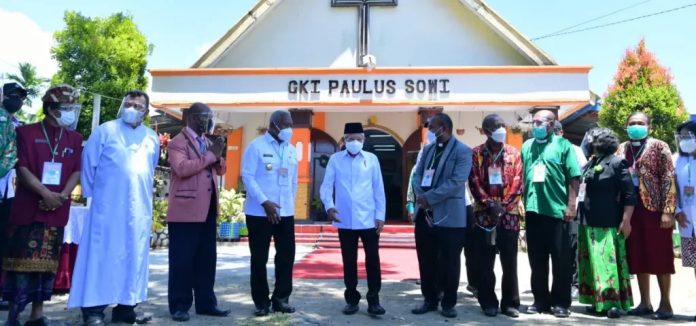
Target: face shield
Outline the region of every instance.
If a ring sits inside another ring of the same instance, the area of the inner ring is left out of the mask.
[[[145,103],[137,98],[127,96],[123,98],[123,99],[117,115],[117,119],[121,119],[126,123],[134,127],[140,125],[144,119],[145,116],[148,112],[148,108]]]
[[[210,112],[202,112],[198,113],[191,113],[187,114],[188,126],[192,129],[197,133],[201,135],[206,134],[211,134],[214,130],[215,125],[214,120],[214,115]]]
[[[675,133],[675,139],[676,143],[679,147],[679,148],[683,153],[690,154],[696,151],[696,137],[691,131],[686,133]]]
[[[592,130],[588,130],[585,134],[582,141],[580,146],[586,158],[588,158],[594,154],[593,148],[592,147],[592,143],[594,139],[592,135]]]

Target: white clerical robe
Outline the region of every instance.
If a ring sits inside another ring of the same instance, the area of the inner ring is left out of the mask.
[[[159,159],[159,139],[154,131],[142,125],[134,129],[119,119],[105,123],[93,131],[83,150],[81,180],[84,197],[92,197],[90,211],[85,222],[72,279],[68,307],[88,307],[112,304],[134,305],[147,299],[149,248],[151,233],[154,170]]]

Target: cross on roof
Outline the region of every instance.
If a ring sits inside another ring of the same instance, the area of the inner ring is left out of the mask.
[[[366,64],[362,61],[365,56],[369,54],[368,50],[369,28],[369,6],[388,6],[392,7],[397,6],[397,0],[331,0],[332,7],[351,7],[353,6],[358,7],[359,11],[358,20],[358,45],[357,66],[366,66]]]

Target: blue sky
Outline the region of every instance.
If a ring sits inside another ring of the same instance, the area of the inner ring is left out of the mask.
[[[53,73],[47,51],[50,35],[63,27],[62,17],[65,10],[77,10],[88,16],[103,16],[119,11],[125,11],[132,15],[141,30],[155,47],[149,62],[149,68],[184,68],[189,66],[250,9],[257,0],[199,1],[155,0],[94,1],[89,0],[53,1],[45,0],[0,0],[0,26],[7,31],[7,25],[26,31],[16,36],[26,38],[24,46],[7,45],[7,37],[0,37],[0,72],[13,72],[12,64],[31,53],[30,62],[37,62],[40,72]],[[627,47],[635,46],[641,38],[645,38],[649,49],[655,53],[662,64],[669,68],[689,111],[696,113],[696,66],[692,58],[696,56],[696,44],[693,40],[696,32],[696,5],[683,10],[595,30],[545,39],[535,42],[562,65],[590,65],[594,67],[590,75],[590,89],[603,96]],[[501,0],[487,0],[488,4],[525,35],[532,39],[635,4],[635,7],[582,26],[587,27],[621,20],[695,3],[695,0],[627,0],[605,1],[595,0],[571,1],[527,0],[523,1]],[[401,0],[406,1],[427,1],[423,0]],[[310,1],[330,1],[326,0],[305,0]]]

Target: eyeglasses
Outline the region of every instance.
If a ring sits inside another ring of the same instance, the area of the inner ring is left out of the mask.
[[[125,107],[131,107],[135,109],[140,111],[144,111],[146,108],[147,107],[143,104],[130,102],[125,104]]]
[[[73,111],[81,109],[81,105],[80,104],[68,103],[51,103],[47,106],[51,109],[65,112],[69,111]]]

